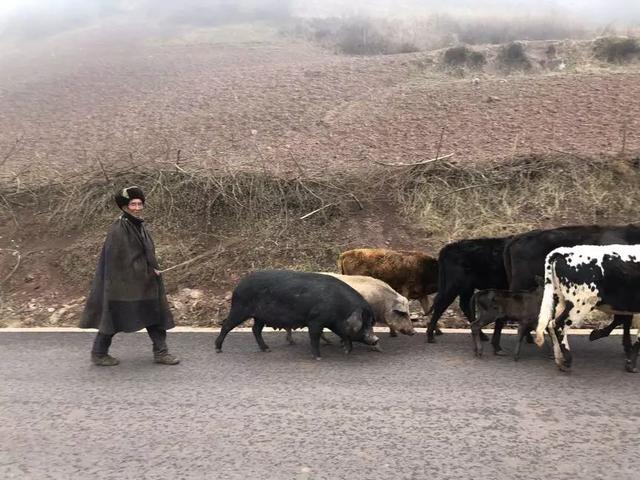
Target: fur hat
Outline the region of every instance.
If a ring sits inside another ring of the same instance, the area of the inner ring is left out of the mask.
[[[136,199],[140,199],[144,205],[145,201],[145,196],[143,192],[139,187],[135,186],[131,186],[125,188],[121,191],[115,194],[114,198],[116,203],[120,209],[128,205],[131,200]]]

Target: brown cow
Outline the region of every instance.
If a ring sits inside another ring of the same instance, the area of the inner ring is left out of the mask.
[[[437,260],[426,254],[416,251],[396,251],[388,249],[374,248],[363,248],[350,250],[342,253],[338,261],[338,266],[342,274],[371,276],[387,283],[396,291],[409,299],[419,300],[426,315],[430,310],[430,301],[428,295],[437,292],[438,272],[438,265]]]

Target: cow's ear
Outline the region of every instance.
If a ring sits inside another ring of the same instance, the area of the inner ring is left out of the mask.
[[[355,333],[361,330],[363,326],[362,316],[360,310],[357,310],[348,317],[346,321],[347,325],[347,328],[349,332]]]

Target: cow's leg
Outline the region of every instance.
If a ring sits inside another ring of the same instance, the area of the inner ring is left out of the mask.
[[[507,354],[502,350],[500,345],[501,331],[504,325],[505,319],[503,318],[499,318],[495,320],[494,330],[491,341],[494,351],[494,355],[503,356]]]
[[[474,353],[477,357],[481,357],[483,354],[483,347],[482,342],[480,339],[481,328],[488,322],[483,318],[478,318],[476,321],[472,322],[470,327],[472,335],[472,340],[474,347]]]
[[[613,320],[606,327],[602,328],[598,328],[591,331],[589,337],[589,341],[594,341],[609,336],[616,327],[624,323],[624,319],[628,316],[622,315],[614,315]]]
[[[459,304],[460,308],[465,316],[469,322],[473,322],[473,315],[471,311],[471,299],[473,295],[474,291],[473,289],[468,289],[462,291],[459,296]],[[487,335],[480,331],[479,334],[481,341],[488,341],[489,339]]]
[[[637,360],[640,349],[640,329],[635,343],[631,349],[627,357],[625,365],[625,371],[632,373],[638,373],[637,364]]]
[[[446,291],[442,292],[439,291],[436,295],[433,304],[433,312],[427,330],[427,342],[431,343],[435,343],[434,333],[436,330],[438,321],[446,310],[453,302],[458,295],[458,290],[451,288]]]
[[[250,317],[244,313],[238,310],[234,310],[232,306],[231,312],[230,312],[228,317],[224,320],[219,334],[215,341],[215,349],[218,354],[222,351],[222,345],[228,333],[234,328]]]
[[[264,323],[258,319],[254,319],[254,323],[252,329],[252,331],[260,349],[264,352],[269,352],[270,350],[268,346],[265,342],[262,336],[262,331],[265,325]]]
[[[493,323],[496,319],[490,315],[484,315],[482,311],[481,313],[476,312],[476,319],[471,324],[471,328],[472,338],[474,345],[474,352],[476,356],[481,357],[483,354],[483,345],[481,340],[482,328],[489,324]]]
[[[623,334],[622,343],[624,351],[627,356],[632,352],[631,332],[630,332],[633,320],[633,315],[625,315],[622,321],[623,329]]]
[[[520,321],[518,327],[517,336],[517,340],[515,349],[514,354],[514,361],[518,361],[519,359],[521,348],[527,333],[531,334],[530,333],[528,323],[525,321]]]
[[[289,345],[295,345],[295,342],[292,337],[292,329],[288,328],[286,328],[286,339]]]
[[[321,335],[321,340],[327,345],[333,345],[333,342],[326,336],[324,332]]]
[[[563,359],[562,354],[559,343],[554,326],[554,320],[552,320],[547,327],[547,332],[551,340],[553,351],[553,356],[556,364],[559,365],[561,364]]]
[[[432,311],[432,307],[436,306],[434,301],[433,305],[428,296],[425,296],[421,298],[420,297],[419,301],[425,314],[425,317],[428,317],[429,313]],[[441,335],[444,333],[436,326],[435,325],[434,330],[435,335]]]
[[[565,371],[570,371],[572,362],[572,354],[571,354],[567,335],[569,327],[575,320],[570,318],[573,305],[571,301],[566,301],[564,310],[558,318],[554,322],[553,329],[557,339],[561,353],[562,360],[559,363],[556,355],[556,362],[560,370]]]

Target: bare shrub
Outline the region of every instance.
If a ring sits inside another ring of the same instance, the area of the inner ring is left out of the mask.
[[[480,52],[474,51],[464,46],[458,46],[447,49],[444,53],[443,60],[446,66],[457,67],[465,67],[473,69],[477,69],[486,64],[486,57]]]
[[[408,53],[419,51],[420,49],[413,40],[413,35],[407,33],[400,21],[377,19],[359,16],[361,17],[335,18],[337,17],[325,18],[301,19],[285,28],[281,29],[281,33],[303,38],[318,43],[324,47],[348,55],[370,55]]]
[[[525,52],[525,49],[522,43],[518,42],[512,42],[501,47],[496,58],[499,66],[502,70],[509,72],[513,70],[521,70],[525,71],[530,70],[532,66],[530,61]]]
[[[636,38],[624,37],[605,37],[594,40],[593,50],[596,57],[604,61],[611,63],[625,63],[635,58],[640,56],[640,44]]]

